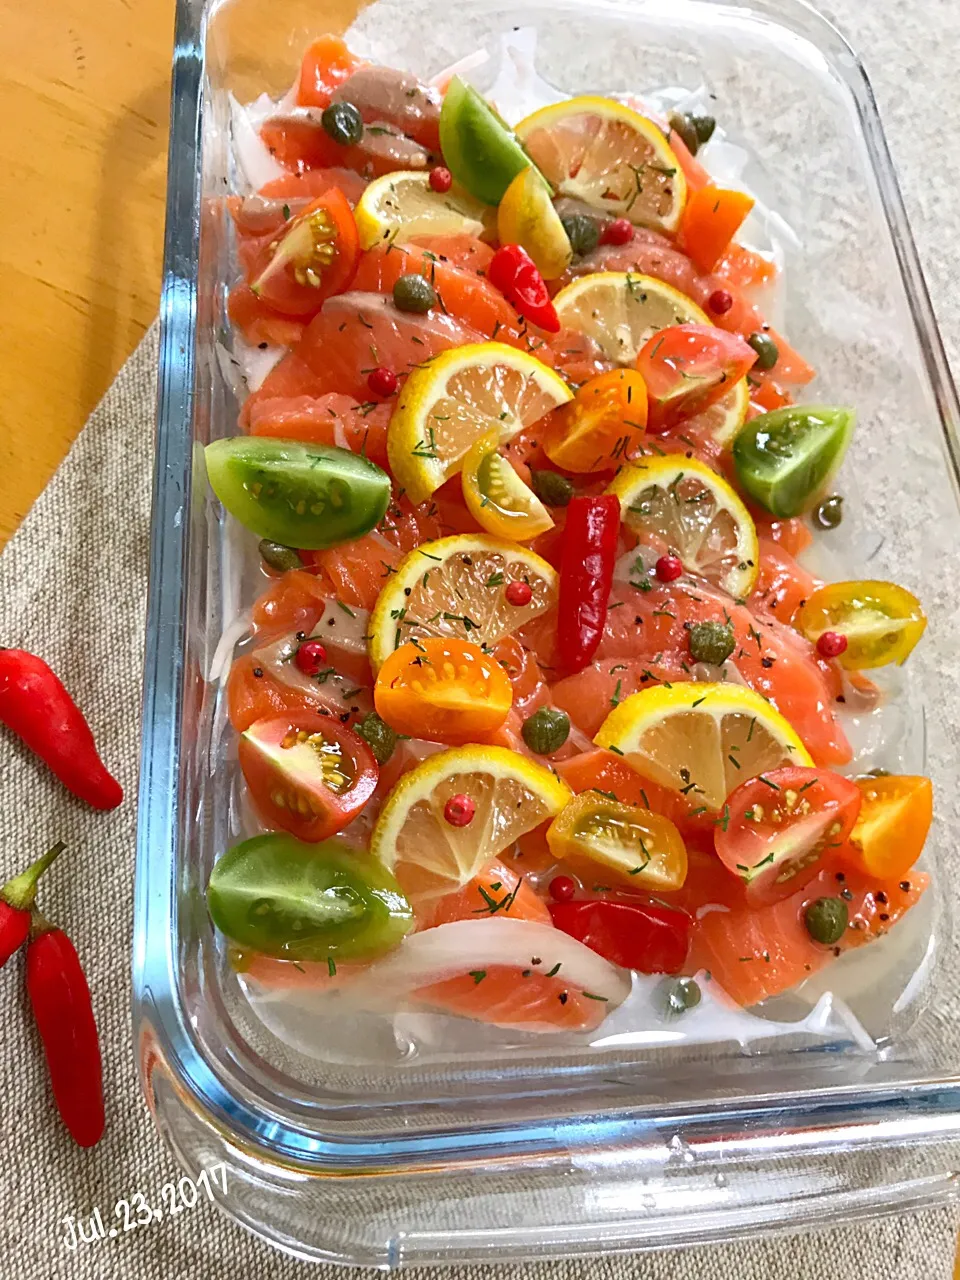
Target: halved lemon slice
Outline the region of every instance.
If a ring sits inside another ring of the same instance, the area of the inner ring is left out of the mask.
[[[631,695],[607,717],[595,738],[595,744],[623,755],[639,773],[686,796],[693,806],[719,810],[738,783],[786,764],[810,766],[813,761],[792,726],[760,695],[746,687],[722,683],[690,682],[671,686],[661,685]]]
[[[572,248],[566,231],[550,197],[550,193],[536,169],[532,165],[521,171],[512,181],[499,205],[497,217],[498,234],[501,244],[519,244],[528,252],[545,280],[555,280],[563,274],[572,259]]]
[[[571,789],[549,770],[503,747],[471,745],[433,755],[402,777],[388,797],[371,835],[370,852],[394,873],[405,892],[418,901],[454,892],[469,882],[522,835],[557,814],[572,797]],[[455,797],[466,797],[473,807],[469,822],[453,824],[445,815],[446,805]],[[490,913],[508,912],[509,893],[498,896],[492,891]]]
[[[465,234],[477,237],[483,233],[489,210],[462,189],[439,193],[431,189],[429,174],[421,171],[399,171],[384,175],[369,184],[356,208],[355,215],[361,248],[369,249],[380,243],[405,243],[417,236]]]
[[[410,374],[389,424],[387,443],[389,463],[394,476],[414,504],[424,501],[448,478],[459,470],[464,457],[476,440],[495,429],[502,443],[573,397],[571,389],[554,371],[531,355],[499,342],[464,345],[444,352]]]
[[[672,232],[678,228],[688,194],[684,174],[662,131],[650,120],[621,103],[603,97],[583,96],[546,107],[523,119],[514,130],[531,158],[560,194],[579,199],[615,217],[624,216],[639,225]]]
[[[749,387],[746,377],[734,383],[733,388],[722,398],[698,414],[686,420],[683,426],[683,434],[699,440],[711,439],[723,448],[727,448],[745,423],[750,404]]]
[[[658,331],[671,326],[689,323],[708,325],[712,323],[704,311],[684,293],[653,277],[632,272],[595,272],[574,280],[557,294],[554,305],[562,326],[584,333],[598,344],[606,358],[624,366],[634,366],[639,350]]]
[[[491,432],[473,444],[464,461],[461,476],[465,503],[471,514],[481,527],[493,535],[520,542],[528,541],[553,527],[554,522],[547,509],[533,491],[523,481],[508,461],[498,453],[498,433]]]
[[[388,578],[369,619],[369,657],[376,670],[400,644],[431,635],[469,640],[488,649],[556,603],[558,587],[557,572],[541,557],[513,543],[482,535],[458,535],[422,544],[408,554]],[[510,596],[523,598],[523,603],[510,603]],[[517,583],[526,584],[520,589],[511,586]]]
[[[759,570],[759,548],[755,524],[740,498],[722,477],[697,459],[680,454],[641,459],[623,468],[606,491],[620,499],[623,522],[638,536],[658,549],[678,556],[687,570],[701,576],[736,598],[746,598],[754,588]]]

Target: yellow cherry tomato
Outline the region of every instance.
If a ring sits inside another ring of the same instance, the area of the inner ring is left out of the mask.
[[[507,460],[498,453],[499,439],[497,432],[491,432],[476,442],[467,453],[461,469],[462,488],[466,505],[475,520],[489,533],[512,541],[525,542],[552,528],[554,523],[544,504],[522,480]]]
[[[377,713],[395,732],[451,745],[464,744],[501,727],[511,708],[513,693],[511,684],[498,662],[474,643],[438,637],[428,637],[403,644],[389,656],[380,668],[374,690],[374,701]]]
[[[856,784],[863,796],[859,817],[846,846],[862,869],[879,878],[893,880],[905,875],[921,855],[933,817],[933,794],[931,780],[921,776],[890,775],[857,779]]]
[[[544,450],[554,464],[574,473],[586,473],[615,470],[632,455],[642,442],[647,421],[648,402],[646,385],[640,373],[631,369],[615,369],[590,379],[580,387],[573,400],[552,413],[546,421],[543,439]]]
[[[654,891],[667,891],[681,888],[687,876],[687,856],[684,843],[677,828],[669,819],[645,809],[612,800],[593,790],[575,796],[553,821],[547,832],[547,842],[554,856],[591,877],[601,876],[620,885]]]
[[[797,612],[794,625],[828,657],[834,657],[845,669],[856,670],[879,667],[893,663],[903,664],[925,631],[926,619],[919,601],[910,592],[894,583],[879,581],[850,581],[828,584],[812,593]],[[840,652],[821,638],[827,632],[843,637],[847,644]]]
[[[531,165],[519,172],[509,185],[499,205],[497,219],[498,236],[501,244],[518,244],[527,251],[545,280],[554,280],[561,276],[571,261],[572,251],[569,239],[553,204],[548,187],[536,169]]]

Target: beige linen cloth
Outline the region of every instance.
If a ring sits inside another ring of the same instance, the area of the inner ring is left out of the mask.
[[[113,815],[93,814],[72,799],[7,735],[0,742],[0,880],[59,837],[70,844],[44,893],[44,911],[67,926],[87,966],[103,1042],[108,1131],[97,1149],[81,1152],[71,1144],[49,1105],[40,1048],[27,1015],[19,957],[0,974],[0,1275],[7,1280],[219,1280],[283,1280],[327,1273],[273,1251],[205,1205],[73,1252],[62,1246],[64,1214],[89,1216],[98,1206],[107,1222],[117,1199],[141,1189],[153,1203],[176,1168],[152,1128],[137,1082],[130,1030],[130,961],[139,716],[157,344],[155,328],[136,351],[0,560],[0,643],[39,649],[64,676],[92,722],[105,757],[119,772],[128,799]],[[931,291],[954,367],[960,369],[960,83],[955,74],[955,51],[960,45],[960,6],[956,0],[836,0],[828,11],[863,54],[877,90]],[[960,1214],[943,1210],[809,1235],[667,1253],[495,1269],[497,1276],[535,1275],[537,1280],[693,1278],[878,1280],[883,1277],[947,1280],[952,1270]],[[462,1268],[462,1280],[479,1280],[481,1268]]]

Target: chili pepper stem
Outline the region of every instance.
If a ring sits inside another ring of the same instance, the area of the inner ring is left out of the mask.
[[[0,890],[0,898],[10,906],[18,910],[29,910],[33,907],[40,878],[66,847],[65,842],[59,841],[21,873],[7,881]]]
[[[45,917],[36,908],[32,908],[31,913],[30,938],[31,943],[42,935],[54,931],[57,927]]]

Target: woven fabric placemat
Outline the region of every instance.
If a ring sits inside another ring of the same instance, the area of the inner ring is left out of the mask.
[[[117,1200],[141,1190],[152,1203],[177,1168],[153,1129],[136,1080],[130,1021],[130,962],[139,722],[157,350],[155,327],[129,361],[0,560],[0,635],[5,643],[41,651],[64,677],[90,718],[105,758],[116,767],[128,797],[112,815],[94,814],[75,802],[6,734],[0,754],[0,880],[58,837],[71,846],[44,892],[45,912],[66,924],[88,969],[104,1048],[107,1132],[97,1149],[81,1152],[70,1143],[49,1104],[42,1057],[24,999],[20,957],[0,973],[3,1014],[0,1067],[0,1274],[16,1280],[213,1280],[218,1276],[281,1280],[334,1274],[281,1256],[206,1206],[72,1251],[63,1246],[65,1214],[86,1218],[98,1207],[108,1226]],[[960,351],[960,145],[960,81],[955,77],[954,50],[960,46],[960,8],[954,0],[920,0],[908,7],[885,1],[838,0],[826,9],[865,57],[879,98],[949,355],[957,368]],[[677,1280],[832,1276],[834,1280],[947,1279],[952,1273],[959,1214],[945,1209],[798,1237],[575,1262],[494,1268],[492,1274],[554,1280],[673,1277]],[[479,1280],[481,1268],[455,1270],[456,1280]]]

